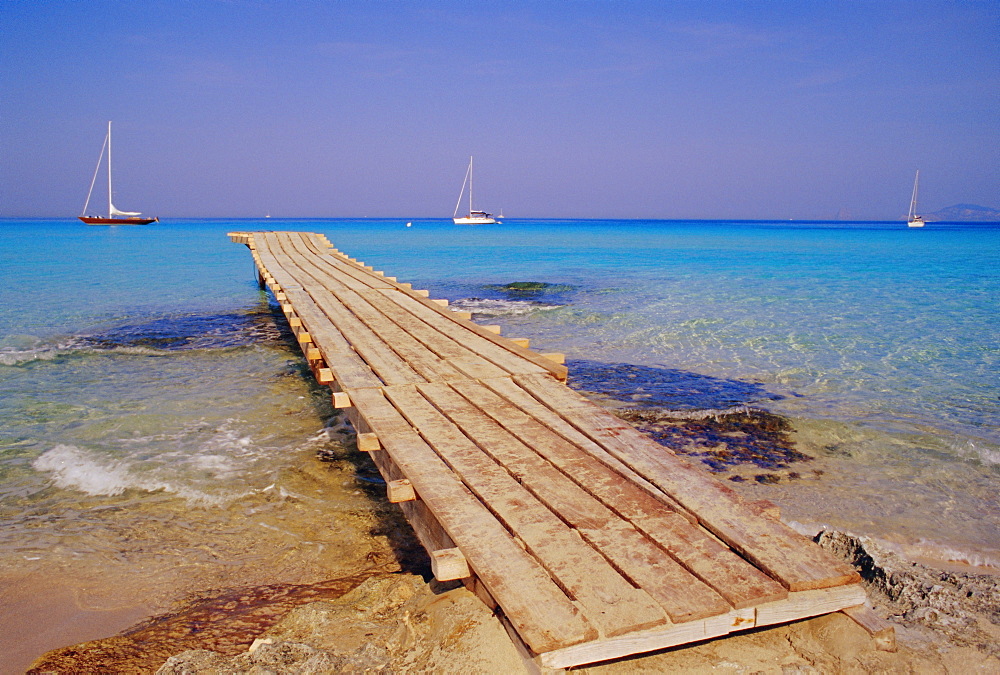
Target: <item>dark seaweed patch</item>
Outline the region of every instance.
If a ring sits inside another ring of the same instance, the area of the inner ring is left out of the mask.
[[[616,414],[676,453],[696,458],[714,472],[723,473],[741,466],[750,466],[771,471],[786,469],[793,463],[812,459],[795,449],[791,436],[792,428],[785,418],[751,406],[757,402],[781,398],[769,393],[759,384],[736,380],[715,378],[674,369],[583,361],[570,361],[570,385],[577,389],[612,399],[616,406]],[[759,474],[751,478],[760,483],[776,483],[781,478],[774,474]],[[741,482],[749,477],[733,476],[732,481]],[[796,479],[799,473],[787,473],[787,478]]]
[[[683,411],[724,409],[766,400],[779,400],[783,397],[769,393],[762,385],[738,380],[717,378],[675,369],[624,364],[613,364],[584,360],[568,360],[569,373],[568,384],[573,388],[606,396],[630,406],[652,407]]]
[[[77,347],[96,349],[145,348],[168,351],[195,349],[213,349],[246,346],[253,344],[286,342],[292,340],[291,333],[275,308],[268,305],[248,312],[205,315],[188,315],[163,317],[140,323],[119,326],[97,334],[80,336],[74,341]]]
[[[549,296],[567,293],[576,289],[572,286],[563,284],[555,284],[546,282],[528,281],[522,281],[503,284],[491,284],[483,287],[492,291],[508,299],[527,300],[538,300],[545,296]]]
[[[811,458],[795,449],[790,437],[791,427],[784,418],[761,410],[748,408],[737,411],[722,411],[696,419],[675,417],[668,411],[626,409],[618,411],[618,415],[649,435],[661,444],[680,454],[696,457],[714,472],[723,472],[739,465],[750,465],[769,470],[786,469],[792,462],[805,461]],[[777,482],[756,475],[757,482]]]

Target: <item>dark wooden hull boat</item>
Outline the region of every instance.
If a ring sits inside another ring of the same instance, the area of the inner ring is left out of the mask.
[[[158,218],[133,217],[125,218],[113,218],[85,216],[77,216],[81,221],[90,225],[143,225],[158,222]]]
[[[116,208],[112,202],[111,144],[111,124],[109,120],[107,134],[105,138],[84,207],[83,214],[87,213],[95,182],[106,150],[107,154],[107,180],[108,202],[107,216],[81,215],[77,217],[83,222],[90,225],[144,225],[159,221],[157,217],[145,217],[139,212],[124,211]]]

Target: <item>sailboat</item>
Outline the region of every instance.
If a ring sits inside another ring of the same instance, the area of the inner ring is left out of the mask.
[[[916,214],[917,204],[918,187],[919,175],[919,169],[916,173],[907,221],[908,223],[908,227],[914,228],[923,227],[925,223],[923,217]]]
[[[453,216],[453,222],[456,224],[465,224],[469,225],[484,224],[494,224],[497,222],[493,215],[484,211],[473,209],[472,183],[473,163],[473,159],[470,155],[470,160],[465,179],[455,209]],[[457,214],[464,194],[466,185],[469,187],[469,211],[468,215],[459,217]]]
[[[117,209],[112,202],[111,159],[111,124],[109,120],[108,129],[90,187],[83,211],[79,219],[85,223],[93,225],[111,225],[115,224],[136,225],[148,224],[154,222],[158,222],[158,218],[143,218],[141,212],[128,212]],[[86,215],[92,193],[104,154],[106,147],[107,151],[108,197],[108,216],[90,216]]]

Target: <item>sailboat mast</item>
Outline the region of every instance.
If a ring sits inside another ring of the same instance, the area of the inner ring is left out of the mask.
[[[456,205],[453,217],[457,216],[460,206],[462,198],[464,195],[466,185],[469,180],[469,176],[471,168],[471,163],[469,168],[467,168],[467,172],[463,180],[463,183],[458,200],[456,201]]]
[[[108,218],[112,218],[112,193],[111,170],[111,121],[108,121],[108,128],[107,139],[108,159],[107,163],[108,173]]]
[[[472,214],[473,204],[473,158],[474,157],[470,156],[469,173],[469,213]]]
[[[918,191],[919,173],[919,169],[916,172],[914,184],[909,213],[908,219],[912,220],[916,213],[916,208]]]

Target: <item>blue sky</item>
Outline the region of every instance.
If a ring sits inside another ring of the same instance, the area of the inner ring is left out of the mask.
[[[81,210],[108,120],[114,120],[115,206],[165,216],[450,217],[470,154],[476,157],[476,206],[518,217],[835,219],[842,210],[860,220],[904,217],[916,168],[921,170],[921,207],[928,212],[960,202],[1000,207],[1000,4],[994,0],[961,2],[666,1],[402,2],[222,0],[110,1],[0,0],[0,216],[73,216]]]

